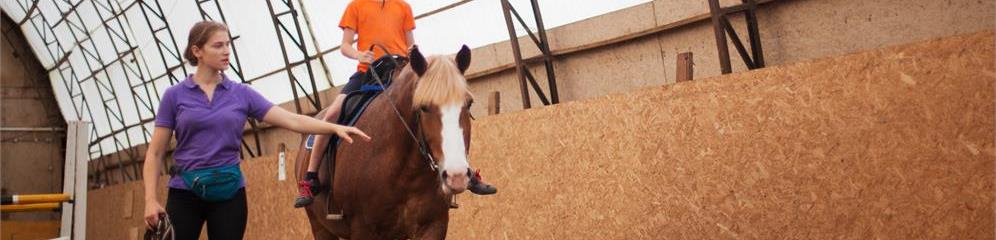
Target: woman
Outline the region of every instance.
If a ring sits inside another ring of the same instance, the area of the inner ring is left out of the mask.
[[[244,187],[246,183],[238,169],[242,131],[249,116],[274,125],[302,133],[323,134],[335,134],[351,144],[353,135],[369,141],[369,137],[356,128],[332,124],[302,115],[293,114],[272,104],[257,92],[247,86],[228,79],[222,72],[229,67],[229,39],[225,24],[204,20],[191,27],[184,56],[190,64],[197,67],[196,73],[187,77],[184,81],[167,89],[162,98],[155,121],[156,127],[146,155],[144,175],[146,205],[144,214],[147,227],[155,226],[159,220],[159,214],[167,213],[172,223],[176,239],[197,239],[206,220],[209,239],[243,239],[247,220],[247,207]],[[176,147],[174,156],[179,172],[168,181],[169,190],[165,210],[157,199],[158,175],[169,140],[176,133]]]

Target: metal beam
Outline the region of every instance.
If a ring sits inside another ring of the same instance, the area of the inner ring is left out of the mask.
[[[169,22],[166,18],[159,1],[154,1],[154,6],[149,4],[147,0],[137,0],[153,39],[155,41],[161,62],[166,70],[164,75],[168,76],[171,85],[180,82],[180,78],[174,75],[171,69],[181,68],[184,77],[189,74],[184,64],[181,51],[180,51],[174,35],[170,27]],[[158,20],[156,24],[162,27],[153,27],[153,20]],[[160,32],[165,32],[165,40],[160,36]]]
[[[748,69],[756,69],[765,67],[756,17],[756,12],[758,4],[757,0],[743,0],[741,5],[734,6],[725,8],[720,6],[719,0],[708,0],[710,8],[710,13],[713,25],[722,74],[727,74],[732,72],[732,67],[730,63],[729,49],[727,43],[727,34],[729,34],[732,42]],[[727,15],[744,11],[751,49],[749,53],[738,35],[728,19]]]
[[[75,17],[76,24],[69,18],[65,18],[68,26],[75,26],[83,30],[82,32],[83,36],[79,36],[76,32],[70,31],[71,35],[82,52],[91,54],[84,54],[83,58],[91,74],[97,87],[96,90],[102,106],[108,129],[116,129],[111,122],[116,122],[122,127],[128,125],[124,122],[123,111],[118,102],[117,92],[112,83],[104,83],[101,81],[110,81],[111,77],[106,68],[106,62],[96,51],[97,47],[85,23],[78,11],[71,11],[63,13]],[[125,134],[123,143],[116,135],[111,137],[114,141],[115,151],[116,153],[133,145],[130,136]],[[136,167],[133,174],[126,171],[121,171],[121,175],[126,179],[133,180],[139,175]],[[133,154],[128,154],[133,163],[138,157]],[[112,62],[120,61],[123,55],[118,55]],[[95,69],[91,59],[95,61],[97,66],[104,65],[102,67]],[[104,80],[94,76],[103,72]],[[84,43],[89,41],[89,50]],[[117,163],[123,165],[122,160]],[[104,155],[101,147],[101,155]],[[77,82],[82,84],[82,80]],[[53,0],[53,4],[57,1]]]
[[[316,84],[314,75],[305,44],[297,16],[297,12],[292,0],[280,1],[287,10],[282,12],[277,12],[274,7],[273,0],[267,0],[267,5],[278,41],[279,42],[287,74],[290,82],[295,108],[297,113],[303,113],[300,103],[298,92],[298,87],[301,87],[301,91],[305,93],[305,98],[310,102],[315,109],[321,109],[322,107]],[[285,37],[290,41],[294,43],[295,51],[301,54],[304,64],[307,68],[308,80],[310,83],[311,91],[310,95],[304,88],[299,79],[293,72],[289,55],[289,51],[284,41]],[[294,32],[292,32],[281,19],[281,16],[289,16],[292,18]],[[282,33],[287,33],[286,37]]]
[[[516,71],[519,78],[519,83],[523,106],[526,109],[531,108],[530,96],[528,89],[530,84],[544,105],[556,104],[559,103],[559,97],[553,63],[554,57],[550,50],[545,28],[543,24],[542,17],[537,0],[530,0],[538,34],[534,34],[522,18],[508,0],[501,0],[502,9],[512,48]],[[547,86],[550,92],[549,100],[532,75],[528,68],[528,62],[524,61],[522,57],[521,50],[512,20],[513,15],[540,50],[542,55],[540,58],[544,63],[547,76]]]
[[[68,57],[71,51],[67,51],[55,37],[54,28],[43,14],[37,11],[30,12],[21,5],[22,9],[33,14],[27,16],[29,22],[44,44],[46,51],[51,59],[56,64],[51,68],[45,71],[58,71],[60,79],[70,96],[70,102],[73,106],[75,115],[75,120],[79,121],[83,119],[83,111],[92,119],[95,119],[87,99],[86,95],[76,93],[76,90],[82,91],[79,81],[79,77],[73,69],[72,63],[68,61]],[[96,153],[103,153],[102,146],[97,146]],[[78,106],[75,100],[76,97],[80,97],[80,103]],[[91,127],[90,132],[96,133],[96,127]],[[91,155],[95,149],[91,147]]]

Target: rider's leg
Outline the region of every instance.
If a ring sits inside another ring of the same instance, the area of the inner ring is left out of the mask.
[[[316,135],[314,141],[313,146],[315,146],[311,152],[308,165],[307,172],[312,173],[316,172],[325,149],[318,146],[327,146],[328,142],[331,137],[330,135]],[[339,94],[334,100],[332,104],[326,112],[322,119],[327,122],[333,121],[333,117],[340,111],[344,100],[347,95],[345,94]]]
[[[315,135],[314,138],[313,148],[310,154],[308,166],[306,174],[303,180],[299,184],[299,195],[295,201],[295,207],[301,207],[306,206],[312,203],[314,190],[319,184],[317,171],[331,136],[329,135]],[[339,113],[347,94],[360,89],[362,85],[361,73],[358,72],[352,76],[347,84],[329,107],[322,119],[328,122],[333,121],[333,117]]]

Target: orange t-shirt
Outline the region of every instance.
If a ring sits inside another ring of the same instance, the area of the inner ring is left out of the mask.
[[[407,55],[408,44],[406,40],[406,32],[415,29],[414,19],[410,5],[403,0],[353,0],[346,9],[338,26],[343,29],[348,28],[355,30],[358,36],[357,51],[367,51],[375,43],[383,45],[392,54]],[[381,48],[375,46],[374,51],[375,60],[385,54]],[[365,72],[368,66],[362,63],[357,66],[358,71]]]

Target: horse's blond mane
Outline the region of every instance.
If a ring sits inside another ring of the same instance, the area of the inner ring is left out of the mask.
[[[443,56],[432,56],[427,59],[428,66],[426,71],[416,85],[413,97],[413,107],[432,106],[441,106],[454,103],[463,103],[472,97],[466,80],[462,74],[458,69],[455,62],[452,58]]]

